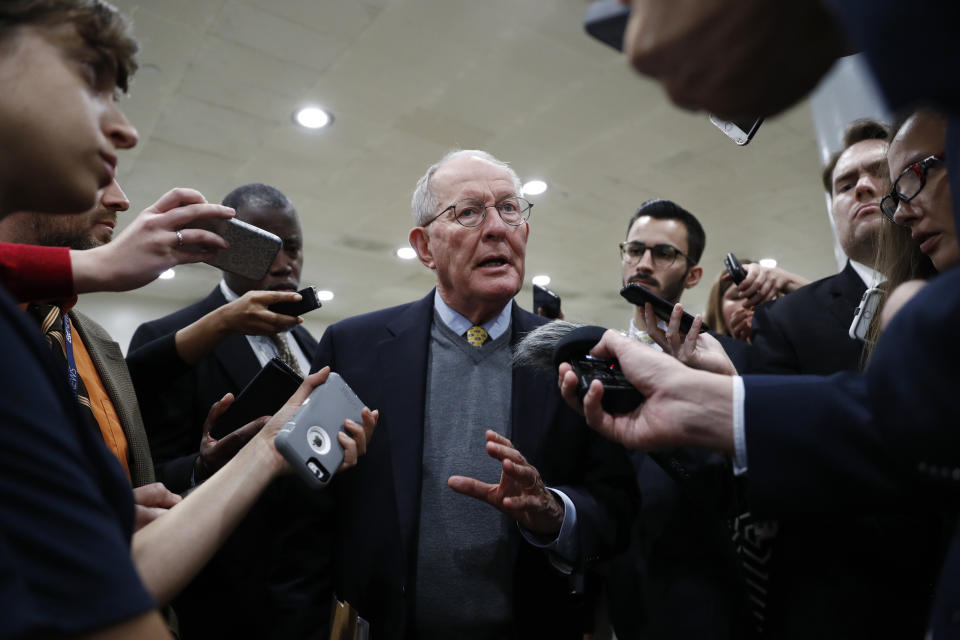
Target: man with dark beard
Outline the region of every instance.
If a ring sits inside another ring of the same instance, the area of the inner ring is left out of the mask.
[[[672,303],[678,303],[684,289],[692,288],[700,281],[703,271],[698,264],[705,246],[705,233],[699,221],[689,212],[669,200],[654,199],[644,202],[629,221],[626,241],[620,244],[623,284],[638,283]],[[630,336],[649,344],[654,344],[647,332],[643,307],[635,307],[629,331]]]
[[[732,544],[721,500],[707,500],[703,494],[692,495],[687,482],[676,482],[677,468],[665,469],[650,458],[634,453],[631,457],[643,499],[629,550],[612,562],[607,591],[611,617],[618,639],[690,637],[720,639],[735,637],[747,628],[736,553]],[[655,199],[644,202],[628,222],[626,240],[620,244],[622,284],[637,283],[672,303],[678,303],[683,292],[699,283],[703,270],[698,264],[705,247],[705,231],[694,215],[670,200]],[[661,458],[683,465],[683,473],[706,477],[716,475],[730,477],[725,458],[716,454],[675,451],[674,456]],[[663,330],[647,326],[643,307],[636,306],[630,322],[629,336],[659,350]],[[741,351],[729,353],[734,362],[744,362],[745,343],[729,340]],[[685,614],[691,611],[700,612],[695,616]]]
[[[85,391],[79,396],[83,414],[92,420],[101,433],[108,448],[119,460],[134,487],[140,487],[154,482],[154,471],[143,423],[131,380],[118,345],[100,325],[73,308],[76,298],[72,300],[56,301],[57,305],[28,304],[27,311],[42,327],[50,311],[65,312],[72,331],[63,333],[70,336],[75,370]],[[96,205],[84,214],[45,214],[29,212],[17,212],[0,219],[0,241],[7,242],[84,250],[94,249],[112,241],[118,212],[126,211],[130,204],[117,182],[113,180],[102,192]],[[171,507],[179,498],[157,485],[157,507]],[[138,527],[159,511],[141,509],[142,504],[138,497]],[[186,205],[195,208],[199,205]]]

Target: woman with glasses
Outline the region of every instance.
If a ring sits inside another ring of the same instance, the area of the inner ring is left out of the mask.
[[[920,109],[906,118],[895,134],[888,151],[888,162],[891,176],[895,176],[891,192],[881,201],[881,211],[892,224],[882,228],[878,246],[877,268],[888,278],[882,287],[890,293],[882,303],[882,312],[876,315],[867,336],[869,350],[890,318],[919,290],[926,279],[960,264],[960,250],[951,205],[951,193],[946,168],[945,146],[947,122],[942,114],[928,109]]]

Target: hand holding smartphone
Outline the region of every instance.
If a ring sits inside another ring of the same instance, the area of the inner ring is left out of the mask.
[[[208,219],[195,221],[189,226],[211,231],[224,238],[229,244],[229,248],[218,251],[213,258],[204,261],[208,264],[251,280],[260,280],[265,277],[282,246],[282,240],[274,234],[234,218],[227,219]]]
[[[322,489],[327,485],[343,461],[345,453],[337,435],[344,430],[344,422],[348,419],[363,425],[362,412],[364,405],[341,377],[335,373],[330,373],[326,381],[315,389],[275,437],[275,446],[301,478],[313,488]]]
[[[741,284],[748,274],[740,262],[733,253],[728,253],[724,259],[724,264],[731,278],[732,282],[736,285]]]
[[[300,302],[281,302],[273,304],[267,307],[270,311],[284,315],[295,316],[299,316],[319,308],[322,306],[316,288],[311,286],[303,289],[297,292],[302,296]]]
[[[561,315],[561,300],[559,295],[548,289],[539,285],[533,285],[533,300],[534,312],[550,319],[558,319]]]
[[[641,306],[650,303],[657,318],[669,324],[674,305],[666,300],[658,296],[648,289],[637,283],[630,283],[621,289],[620,295],[636,306]],[[680,333],[689,333],[695,317],[684,311],[681,317]],[[708,331],[709,327],[702,322],[700,332]]]

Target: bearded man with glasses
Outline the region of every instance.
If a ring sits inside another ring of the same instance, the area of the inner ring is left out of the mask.
[[[347,319],[327,328],[312,367],[332,366],[366,403],[380,403],[382,436],[372,441],[364,471],[335,477],[332,485],[338,509],[334,547],[336,593],[368,621],[373,638],[583,638],[583,614],[567,574],[625,546],[635,503],[629,464],[621,448],[598,437],[562,401],[554,377],[511,365],[511,345],[547,320],[519,308],[513,301],[523,282],[531,205],[520,196],[520,180],[511,168],[484,151],[455,151],[430,168],[418,183],[412,201],[414,223],[408,237],[422,264],[434,273],[437,287],[421,300]]]

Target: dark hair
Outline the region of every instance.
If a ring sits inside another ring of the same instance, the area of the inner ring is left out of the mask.
[[[724,279],[723,277],[727,272],[725,268],[718,275],[709,293],[703,320],[709,325],[709,327],[719,334],[729,336],[730,334],[723,320],[722,307],[722,302],[724,294],[733,284],[732,279]],[[742,265],[752,264],[754,261],[750,259],[740,259]]]
[[[678,220],[684,225],[687,231],[688,241],[687,254],[693,263],[697,264],[702,256],[705,246],[705,231],[695,216],[672,201],[661,199],[653,199],[642,203],[627,225],[627,237],[637,219],[643,216],[648,216],[655,219]]]
[[[280,191],[274,187],[260,183],[251,183],[236,188],[224,197],[222,204],[238,211],[242,208],[254,208],[284,211],[294,208],[290,200]]]
[[[831,155],[823,170],[822,177],[823,184],[827,193],[832,195],[833,173],[840,156],[849,148],[855,144],[868,140],[879,140],[888,141],[892,137],[890,127],[877,121],[869,119],[859,119],[852,122],[846,130],[843,141],[843,149]]]
[[[112,5],[102,0],[3,0],[0,4],[0,39],[10,36],[16,28],[28,26],[51,26],[68,23],[74,25],[80,37],[116,70],[115,85],[125,93],[137,68],[136,56],[139,46],[132,34],[131,22]]]

